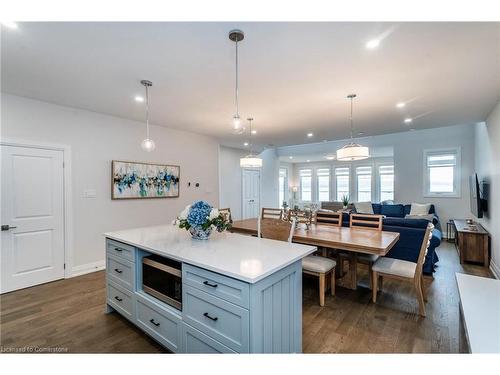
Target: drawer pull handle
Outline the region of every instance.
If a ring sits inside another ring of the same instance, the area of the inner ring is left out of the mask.
[[[216,288],[218,287],[218,284],[212,284],[207,281],[204,281],[203,284],[211,287]]]
[[[118,301],[121,302],[123,299],[117,296],[113,297]]]
[[[121,269],[119,269],[115,268],[114,271],[120,274],[123,272]]]
[[[114,250],[120,252],[124,251],[123,250],[123,249],[116,247],[115,246]]]
[[[212,317],[207,313],[209,312],[205,312],[203,315],[207,318],[213,321],[217,321],[218,319],[218,317]]]
[[[159,322],[155,322],[155,320],[154,319],[150,319],[150,322],[154,325],[158,327],[159,325],[160,327],[160,323]]]

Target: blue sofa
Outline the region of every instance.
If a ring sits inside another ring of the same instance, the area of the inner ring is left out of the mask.
[[[410,213],[411,205],[395,204],[381,204],[373,203],[372,205],[374,214],[386,215],[383,221],[383,230],[400,233],[400,238],[393,248],[388,252],[387,257],[415,262],[417,261],[420,249],[428,222],[426,219],[406,219],[405,216]],[[436,214],[434,205],[430,205],[429,214],[434,214],[433,223],[435,226],[430,244],[423,267],[423,272],[428,275],[432,275],[435,269],[435,266],[439,259],[435,250],[441,244],[442,234],[439,219]],[[343,213],[343,226],[349,227],[349,214]]]

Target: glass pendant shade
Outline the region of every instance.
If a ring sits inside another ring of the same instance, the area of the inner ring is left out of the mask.
[[[141,143],[141,148],[146,151],[149,152],[153,151],[155,149],[155,145],[154,141],[148,138],[145,138]]]
[[[240,167],[245,168],[258,168],[262,167],[262,159],[254,155],[249,155],[242,158],[240,158]]]
[[[340,161],[354,161],[366,159],[370,157],[369,148],[355,143],[351,143],[347,145],[336,151],[336,159]]]

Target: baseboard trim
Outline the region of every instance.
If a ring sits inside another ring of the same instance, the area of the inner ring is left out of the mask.
[[[490,267],[489,267],[491,271],[495,277],[496,279],[500,279],[500,268],[492,261],[494,260],[490,260]]]
[[[71,276],[69,277],[74,277],[84,275],[90,273],[99,271],[105,269],[105,260],[104,260],[96,262],[90,263],[89,263],[73,267],[72,269]]]

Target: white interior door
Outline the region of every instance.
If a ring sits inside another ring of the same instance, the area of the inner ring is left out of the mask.
[[[1,282],[0,291],[3,293],[58,279],[64,278],[64,195],[63,172],[63,151],[1,145],[1,222],[2,226],[1,237]]]
[[[259,216],[260,206],[260,170],[252,169],[243,169],[243,182],[242,184],[243,188],[242,195],[243,219],[253,218],[257,218]]]

